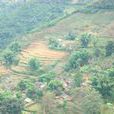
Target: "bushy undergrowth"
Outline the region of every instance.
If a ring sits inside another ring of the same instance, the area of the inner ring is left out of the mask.
[[[48,47],[52,49],[58,50],[62,50],[63,48],[61,41],[57,40],[59,39],[54,38],[50,38],[48,42]]]
[[[72,32],[69,32],[65,37],[66,40],[75,40],[76,36],[76,34]]]

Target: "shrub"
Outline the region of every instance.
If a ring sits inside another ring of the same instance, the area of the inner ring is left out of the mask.
[[[94,48],[96,48],[98,43],[98,38],[95,36],[93,36],[92,41]]]
[[[10,91],[0,91],[0,114],[21,114],[23,109],[23,104],[21,100],[22,99],[17,98],[16,96],[14,97],[13,93]]]
[[[40,64],[39,60],[35,58],[31,58],[28,62],[28,66],[30,70],[35,71],[36,71],[40,68]]]
[[[75,40],[76,36],[76,34],[72,32],[69,32],[67,36],[64,38],[67,40]]]
[[[17,86],[18,89],[22,91],[26,90],[30,88],[33,88],[33,83],[29,80],[23,80],[19,82]]]
[[[53,72],[49,72],[49,73],[41,75],[39,78],[39,81],[48,83],[56,77],[55,73]]]
[[[13,52],[9,51],[8,51],[4,53],[3,56],[3,61],[5,66],[7,67],[11,67],[13,65],[17,65],[19,62],[19,58],[16,57]]]
[[[83,65],[88,63],[89,55],[87,51],[83,51],[79,52],[81,51],[75,51],[77,52],[73,52],[69,58],[68,62],[65,66],[65,70],[68,71],[69,70],[78,68],[79,66],[83,66]]]
[[[80,59],[79,57],[80,61],[80,65],[83,66],[83,65],[88,63],[89,57],[89,55],[87,51],[84,51],[80,52]]]
[[[76,88],[72,90],[71,88],[72,101],[73,103],[75,108],[74,109],[79,111],[76,113],[76,112],[72,114],[99,114],[100,114],[102,103],[103,105],[103,100],[101,94],[100,96],[99,92],[92,88],[88,87],[83,87],[85,88],[81,87],[83,88]],[[80,107],[79,105],[80,103]]]
[[[73,52],[69,58],[68,62],[65,66],[65,70],[67,71],[73,69],[75,69],[79,67],[79,61],[78,60],[80,56],[80,52]]]
[[[26,93],[27,97],[28,97],[34,100],[38,100],[39,99],[43,96],[43,92],[42,91],[38,89],[33,87],[34,88],[31,88],[27,90],[27,95]]]
[[[113,54],[114,50],[114,42],[110,41],[109,41],[106,46],[105,48],[106,52],[106,56],[111,56]]]
[[[100,57],[101,53],[101,50],[97,48],[95,48],[95,52],[94,53],[95,57]]]
[[[0,91],[0,101],[3,101],[4,99],[8,99],[12,97],[13,94],[9,91]]]
[[[12,43],[9,47],[9,48],[13,53],[17,53],[21,52],[21,45],[17,42]]]
[[[63,85],[61,81],[57,80],[51,80],[48,85],[49,90],[55,91],[56,90],[63,89]]]
[[[108,73],[110,77],[114,78],[114,68],[110,68],[109,70],[108,68]]]
[[[93,78],[92,79],[92,84],[93,88],[94,88],[101,93],[101,94],[105,100],[109,99],[108,100],[112,99],[113,95],[112,97],[113,93],[112,95],[114,86],[113,78],[110,77],[106,74],[98,74],[98,76],[96,76]]]
[[[80,87],[83,81],[83,77],[81,73],[76,73],[74,77],[74,84],[76,87]]]
[[[13,65],[17,66],[19,64],[20,60],[20,59],[21,58],[15,57],[15,59],[13,63]]]
[[[81,35],[81,40],[80,38],[81,45],[83,48],[87,48],[90,41],[91,35],[87,33],[85,33]]]
[[[52,38],[50,38],[48,43],[49,47],[49,48],[54,49],[62,49],[62,45],[60,41],[56,39]]]
[[[22,103],[19,99],[15,98],[10,98],[6,99],[2,100],[4,101],[0,101],[0,114],[22,114],[23,107]]]

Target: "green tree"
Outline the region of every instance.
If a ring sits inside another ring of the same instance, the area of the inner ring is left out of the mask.
[[[87,64],[88,64],[89,57],[89,53],[85,50],[84,50],[80,52],[80,58],[79,56],[80,61],[80,65],[84,66],[82,65]]]
[[[44,74],[39,77],[39,81],[41,82],[45,82],[48,83],[56,77],[56,74],[54,72],[51,72]]]
[[[96,47],[94,53],[95,57],[100,57],[101,53],[101,50],[97,48]]]
[[[75,104],[75,110],[79,111],[78,112],[77,114],[100,114],[100,110],[103,103],[103,100],[101,95],[94,89],[87,87],[83,87],[85,88],[77,88],[72,90],[71,94],[73,103]]]
[[[1,92],[0,95],[0,114],[22,114],[23,106],[23,104],[21,100],[17,98],[13,98],[13,95],[9,94],[11,93],[5,92]]]
[[[28,66],[30,70],[35,71],[36,71],[40,68],[40,64],[39,60],[35,58],[31,58],[28,62]]]
[[[28,80],[22,80],[18,83],[17,88],[22,91],[26,90],[30,88],[33,88],[34,84],[33,86],[34,81],[30,80],[32,81]]]
[[[59,112],[59,114],[63,113],[61,114],[83,114],[80,112],[80,108],[79,110],[76,105],[75,104],[75,103],[67,101],[68,100],[64,100],[61,104],[60,102],[58,107],[60,107],[58,109],[60,113]]]
[[[4,100],[5,99],[10,99],[8,98],[12,97],[12,93],[8,91],[0,91],[0,101]]]
[[[8,51],[4,53],[3,56],[3,61],[5,66],[7,67],[11,67],[13,65],[17,65],[19,62],[19,58],[16,57],[13,52]]]
[[[42,110],[42,114],[56,114],[58,109],[57,108],[57,104],[55,98],[56,98],[55,94],[51,93],[52,92],[47,92],[47,94],[46,92],[42,98],[41,104]],[[40,113],[41,113],[41,112],[40,111]]]
[[[70,56],[68,60],[68,62],[65,67],[66,72],[68,70],[75,69],[79,67],[79,61],[78,60],[80,56],[80,52],[73,52]]]
[[[61,94],[61,93],[63,89],[63,85],[61,81],[57,80],[51,80],[48,85],[48,89],[55,92],[57,95]]]
[[[109,41],[106,46],[105,48],[106,52],[106,56],[111,56],[113,54],[114,50],[114,42],[110,41]]]
[[[28,89],[26,94],[27,96],[28,97],[34,100],[38,100],[43,96],[43,92],[40,90],[34,87],[32,88],[30,88]]]
[[[75,40],[76,36],[76,34],[72,32],[69,32],[67,36],[64,38],[67,40]]]
[[[101,93],[101,94],[104,98],[105,99],[109,99],[109,101],[112,97],[112,93],[114,86],[114,79],[110,77],[109,76],[108,74],[104,75],[105,74],[98,74],[98,75],[92,78],[92,84],[93,88],[94,88]]]
[[[80,87],[83,81],[83,77],[81,73],[76,73],[74,76],[74,86],[79,87]]]
[[[83,65],[88,63],[89,57],[89,55],[87,51],[75,51],[77,52],[73,52],[70,56],[68,62],[65,66],[65,70],[67,71],[78,68],[79,66],[83,66]]]
[[[17,54],[21,52],[22,49],[20,44],[17,42],[13,42],[9,47],[9,48],[12,52],[16,54],[17,52]]]
[[[62,49],[62,45],[60,41],[58,39],[54,38],[50,38],[48,43],[49,47],[49,48],[54,49]]]
[[[107,70],[109,74],[110,77],[114,78],[114,68],[111,68]]]
[[[11,98],[9,99],[5,99],[1,101],[0,102],[0,113],[3,114],[22,114],[22,104],[20,100],[15,98]]]
[[[80,38],[81,45],[83,48],[87,48],[90,41],[91,35],[87,33],[85,33],[81,35],[81,40]]]

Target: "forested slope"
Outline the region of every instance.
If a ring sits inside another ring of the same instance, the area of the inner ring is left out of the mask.
[[[60,17],[63,15],[63,11],[66,5],[65,0],[59,1],[61,0],[33,0],[28,2],[23,2],[23,4],[17,3],[13,4],[15,3],[9,4],[4,2],[0,2],[0,47],[3,47],[7,45],[12,38],[17,37],[26,33],[27,33],[37,27],[37,28],[41,28],[42,27],[47,25],[45,24],[51,23],[49,22]]]

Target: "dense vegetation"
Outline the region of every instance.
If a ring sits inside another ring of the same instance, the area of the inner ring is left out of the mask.
[[[5,5],[1,6],[0,13],[1,11],[0,18],[0,46],[1,48],[7,45],[12,39],[12,38],[22,36],[24,34],[28,33],[37,27],[39,29],[50,24],[51,21],[61,17],[63,16],[63,12],[65,8],[66,4],[64,0],[62,1],[56,0],[58,1],[52,0],[53,1],[47,0],[48,1],[42,0],[34,0],[27,2],[23,2],[22,4],[16,3],[18,4],[13,4]]]

